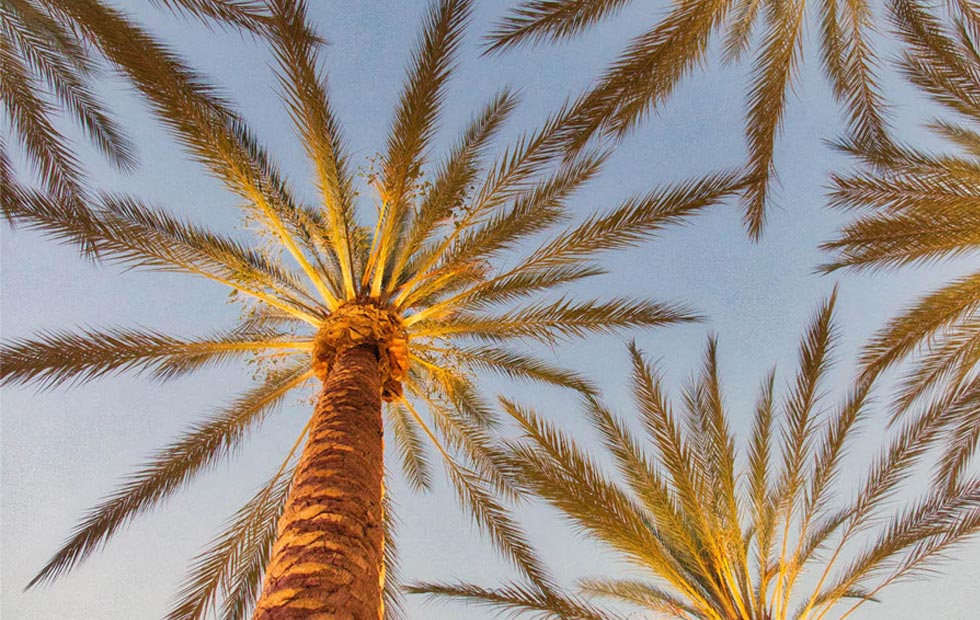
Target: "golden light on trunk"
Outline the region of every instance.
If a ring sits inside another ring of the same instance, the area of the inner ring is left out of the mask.
[[[383,535],[383,451],[382,400],[394,398],[401,394],[400,380],[407,366],[407,339],[398,317],[373,305],[346,304],[331,315],[317,333],[312,362],[314,371],[325,381],[311,423],[310,434],[293,481],[254,616],[255,620],[379,620],[383,615],[384,556]]]

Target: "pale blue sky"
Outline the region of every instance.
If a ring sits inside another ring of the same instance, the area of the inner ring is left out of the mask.
[[[80,516],[137,464],[189,424],[248,385],[249,371],[231,364],[162,386],[146,380],[118,377],[76,388],[36,393],[31,389],[6,389],[2,395],[1,616],[27,620],[161,618],[190,560],[278,463],[310,411],[301,401],[285,407],[239,455],[115,538],[103,552],[54,585],[23,593],[22,587],[64,539]],[[607,402],[628,415],[625,341],[631,336],[661,364],[675,387],[694,370],[708,332],[719,333],[727,402],[740,430],[750,414],[756,387],[773,363],[779,364],[781,386],[792,371],[799,334],[818,302],[840,281],[839,322],[842,334],[828,405],[842,394],[860,343],[906,302],[957,272],[957,266],[938,266],[890,275],[825,277],[813,273],[823,258],[816,248],[845,220],[822,206],[828,171],[847,164],[821,141],[838,134],[838,115],[810,52],[776,152],[781,184],[764,241],[748,243],[732,203],[633,251],[608,257],[610,275],[579,288],[582,294],[605,296],[629,293],[689,303],[709,318],[705,324],[588,340],[557,351],[555,360],[590,374],[605,389]],[[181,335],[201,335],[227,325],[238,316],[221,288],[188,277],[121,270],[86,263],[72,250],[6,226],[2,232],[2,336],[8,340],[44,329],[141,325]],[[605,173],[576,198],[576,209],[583,215],[655,186],[741,162],[744,68],[713,65],[685,82],[668,106],[646,123],[616,152]],[[418,0],[309,1],[317,24],[330,43],[324,55],[334,101],[356,164],[380,151],[425,3]],[[554,107],[586,85],[627,39],[661,13],[664,2],[640,0],[619,18],[568,45],[479,59],[477,39],[509,3],[480,1],[447,102],[439,144],[443,148],[482,102],[503,85],[519,88],[524,101],[506,136],[537,125]],[[238,36],[212,32],[148,8],[143,0],[121,2],[226,89],[301,192],[312,188],[302,152],[275,94],[267,55],[255,44]],[[234,199],[187,158],[118,80],[107,78],[102,91],[140,146],[141,171],[121,178],[85,149],[95,186],[129,192],[224,231],[240,226]],[[465,579],[491,586],[515,575],[481,540],[441,481],[430,495],[412,496],[396,478],[391,491],[399,506],[403,574],[410,580]],[[973,544],[934,581],[897,586],[856,616],[867,620],[975,619],[980,546]],[[531,534],[559,576],[568,581],[598,572],[620,570],[604,550],[576,537],[549,509],[533,508],[526,513]],[[513,395],[563,423],[587,443],[591,440],[568,394],[487,379],[487,392]],[[895,110],[896,124],[908,139],[925,139],[915,124],[926,112],[908,88],[890,78],[890,92],[902,105]],[[853,474],[842,479],[844,499],[853,491],[854,476],[882,436],[880,414],[852,450]],[[487,618],[486,612],[455,605],[428,606],[409,596],[409,618]]]

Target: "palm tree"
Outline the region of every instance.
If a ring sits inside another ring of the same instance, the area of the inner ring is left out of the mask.
[[[812,27],[818,31],[822,66],[836,98],[843,107],[848,129],[859,143],[887,144],[889,131],[886,106],[876,74],[879,63],[873,44],[874,10],[869,0],[678,0],[664,17],[634,38],[591,89],[576,102],[576,115],[567,132],[572,151],[581,148],[596,136],[623,138],[653,110],[667,101],[681,80],[708,59],[708,50],[717,32],[724,32],[723,57],[726,62],[736,62],[749,51],[756,29],[760,29],[748,93],[745,136],[747,141],[746,187],[743,197],[743,219],[750,237],[757,240],[764,230],[766,207],[775,175],[774,160],[775,142],[784,116],[788,96],[800,66],[809,5],[816,4]],[[526,0],[502,20],[490,37],[489,52],[501,51],[531,42],[568,40],[603,20],[610,19],[630,4],[630,0]],[[969,0],[946,0],[956,14],[980,24],[980,14]]]
[[[569,437],[531,411],[505,401],[504,405],[521,426],[522,436],[508,443],[507,472],[552,506],[579,530],[609,548],[648,578],[591,577],[579,582],[582,593],[639,607],[654,617],[721,620],[844,619],[892,583],[930,571],[933,562],[980,530],[980,479],[974,478],[947,488],[937,488],[891,517],[892,501],[912,472],[935,428],[917,423],[906,426],[872,462],[852,499],[843,504],[833,501],[844,458],[859,426],[869,417],[866,405],[870,384],[858,383],[834,411],[823,414],[821,394],[834,342],[833,311],[836,294],[818,310],[800,345],[799,368],[780,407],[775,392],[775,368],[762,383],[745,457],[737,454],[731,413],[726,412],[718,370],[716,339],[709,340],[701,370],[684,391],[679,412],[673,407],[657,370],[632,346],[632,380],[635,403],[645,434],[643,439],[593,397],[586,397],[586,410],[626,486],[610,477]],[[533,612],[535,617],[592,620],[632,617],[601,608],[585,597],[521,583],[490,589],[470,584],[426,583],[410,588],[437,598],[450,597],[512,613]]]
[[[859,210],[860,216],[842,230],[839,238],[823,246],[837,255],[824,269],[882,270],[976,255],[980,247],[980,135],[973,124],[980,122],[980,57],[977,50],[980,33],[977,22],[960,21],[952,32],[925,6],[910,2],[894,2],[895,27],[908,47],[901,64],[907,77],[949,113],[958,116],[932,122],[934,132],[960,149],[960,153],[939,155],[908,147],[871,148],[850,142],[843,145],[863,166],[854,174],[834,176],[833,206]],[[920,353],[904,375],[893,409],[895,417],[922,405],[920,414],[952,429],[944,438],[946,449],[938,473],[939,481],[950,483],[963,473],[980,442],[980,271],[956,279],[926,295],[892,319],[864,348],[863,377],[868,381],[916,353]]]
[[[136,164],[134,147],[111,116],[92,86],[101,71],[94,50],[106,36],[145,38],[150,36],[122,13],[95,0],[1,0],[0,5],[0,73],[0,98],[11,133],[38,172],[47,191],[63,198],[82,197],[84,182],[82,166],[69,141],[57,128],[52,118],[56,111],[63,110],[79,125],[93,144],[120,170],[131,170]],[[157,0],[172,10],[220,24],[230,24],[254,30],[262,25],[259,4],[254,0]],[[16,198],[10,191],[14,174],[4,137],[0,139],[0,201],[7,202]],[[144,53],[152,54],[158,46],[150,46]],[[109,56],[111,62],[120,60]]]
[[[45,333],[3,346],[2,383],[55,387],[133,370],[166,380],[212,364],[253,356],[266,368],[259,385],[161,450],[88,514],[30,584],[50,581],[72,569],[136,516],[157,505],[239,445],[294,390],[315,379],[324,383],[312,416],[280,468],[195,562],[169,618],[201,618],[220,596],[223,618],[243,618],[254,605],[256,618],[306,617],[343,610],[359,620],[396,610],[390,570],[391,541],[384,532],[383,425],[397,444],[409,483],[424,489],[430,480],[425,438],[435,444],[462,499],[528,579],[543,581],[543,570],[502,506],[481,486],[497,456],[486,440],[496,416],[474,387],[475,372],[486,371],[592,392],[590,384],[577,375],[507,345],[521,340],[551,342],[636,326],[658,326],[695,319],[686,308],[626,297],[607,301],[542,295],[604,271],[594,259],[599,252],[631,246],[739,191],[738,173],[725,172],[657,189],[557,232],[509,269],[497,265],[495,259],[569,220],[568,197],[600,171],[607,154],[595,150],[564,159],[559,135],[568,112],[560,112],[488,162],[487,151],[518,101],[509,90],[496,94],[474,118],[442,162],[432,167],[428,158],[445,90],[471,8],[470,0],[439,0],[428,13],[372,187],[378,193],[367,211],[378,216],[369,228],[359,222],[350,161],[318,67],[319,38],[309,26],[300,0],[272,0],[267,28],[284,101],[316,176],[319,205],[303,204],[245,124],[200,76],[179,64],[179,60],[147,39],[128,39],[105,28],[99,47],[128,70],[156,112],[208,170],[243,200],[246,215],[260,227],[257,244],[207,230],[129,196],[100,194],[86,205],[22,187],[5,208],[13,222],[79,247],[100,260],[124,266],[195,274],[233,289],[247,312],[240,324],[202,339],[129,328]],[[103,6],[68,3],[90,19],[114,19]]]

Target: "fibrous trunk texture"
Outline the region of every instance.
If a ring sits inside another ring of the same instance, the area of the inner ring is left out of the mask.
[[[278,537],[272,552],[253,620],[378,620],[382,617],[383,543],[383,455],[380,380],[376,346],[360,345],[339,352],[322,389],[310,431],[278,529]]]

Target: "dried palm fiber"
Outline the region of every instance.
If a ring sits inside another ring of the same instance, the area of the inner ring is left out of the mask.
[[[312,369],[316,377],[322,381],[326,380],[337,354],[345,349],[365,344],[376,345],[382,386],[382,398],[387,401],[395,400],[402,395],[401,381],[405,376],[409,364],[407,331],[397,315],[368,301],[342,304],[326,318],[315,336],[312,355]]]

